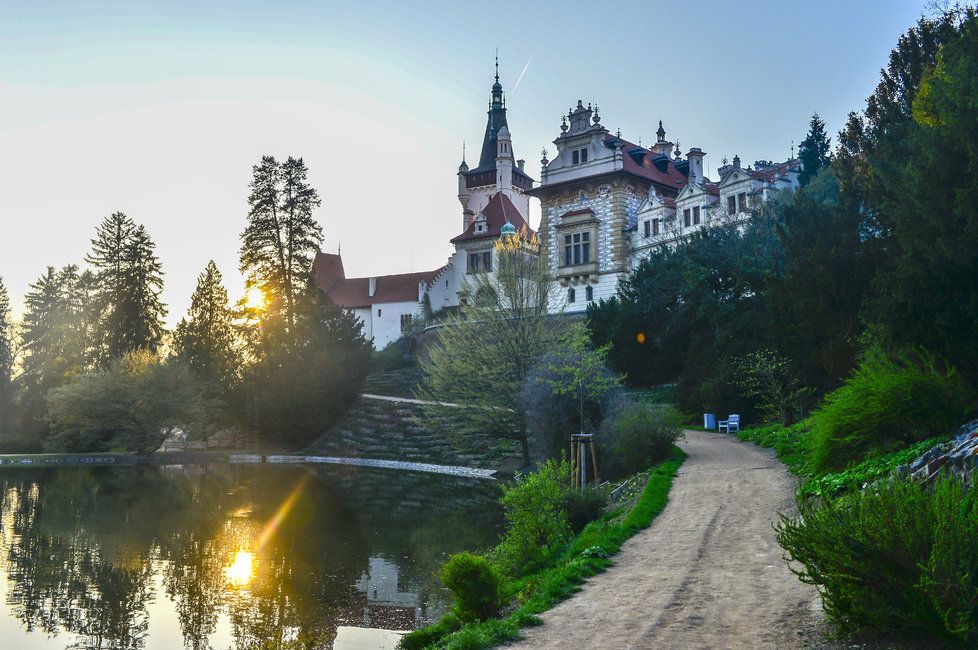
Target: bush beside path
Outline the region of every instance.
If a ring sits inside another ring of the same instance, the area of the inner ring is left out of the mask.
[[[689,430],[681,446],[689,456],[675,478],[667,506],[651,526],[626,542],[611,568],[587,581],[579,593],[541,616],[544,625],[524,630],[524,638],[513,646],[520,648],[701,648],[708,647],[739,648],[809,647],[821,645],[822,613],[816,588],[799,582],[784,561],[772,527],[779,514],[795,512],[794,494],[797,482],[770,452],[739,442],[733,436]]]

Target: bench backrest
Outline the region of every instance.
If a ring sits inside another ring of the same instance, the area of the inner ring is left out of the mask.
[[[739,414],[730,414],[728,420],[731,423],[739,424],[740,416]]]

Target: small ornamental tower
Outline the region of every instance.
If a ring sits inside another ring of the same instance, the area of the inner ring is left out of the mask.
[[[513,170],[514,163],[512,151],[512,146],[508,127],[504,126],[499,130],[497,137],[497,152],[495,162],[497,173],[497,183],[498,189],[508,196],[511,200],[514,199],[512,190]]]

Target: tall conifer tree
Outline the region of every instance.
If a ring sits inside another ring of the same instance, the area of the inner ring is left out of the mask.
[[[829,165],[830,161],[830,141],[825,130],[825,123],[815,112],[811,118],[809,131],[806,137],[799,146],[799,158],[802,164],[802,170],[799,176],[799,184],[804,187],[816,176],[821,169]]]
[[[92,252],[85,258],[94,269],[97,286],[96,302],[99,313],[99,322],[94,332],[96,356],[102,363],[136,349],[157,350],[164,334],[163,320],[167,312],[160,298],[163,284],[162,266],[155,253],[155,246],[144,227],[136,224],[125,213],[117,212],[109,216],[100,224],[92,241]]]
[[[10,305],[9,296],[2,278],[0,276],[0,434],[9,432],[12,422],[13,392],[12,378],[14,358],[12,324],[10,318]]]
[[[270,156],[264,156],[260,164],[253,166],[253,176],[250,186],[248,224],[241,236],[240,269],[246,276],[247,288],[258,287],[265,293],[268,312],[282,320],[288,330],[295,325],[300,295],[304,292],[312,267],[313,259],[323,240],[322,229],[313,217],[313,210],[322,204],[318,194],[307,182],[307,168],[301,158],[290,157],[282,164]]]
[[[239,364],[235,343],[235,337],[227,291],[223,285],[222,275],[213,261],[209,261],[203,273],[199,275],[187,318],[181,320],[174,333],[174,350],[177,357],[185,361],[199,379],[215,383],[226,389],[235,379]]]

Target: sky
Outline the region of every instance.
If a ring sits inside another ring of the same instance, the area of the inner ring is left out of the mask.
[[[238,266],[239,237],[245,225],[251,167],[265,154],[303,157],[324,203],[316,215],[325,232],[324,251],[341,250],[348,278],[435,269],[453,252],[449,240],[462,230],[456,173],[465,140],[470,163],[478,158],[497,48],[515,154],[538,179],[541,147],[553,152],[561,115],[579,99],[600,105],[603,124],[632,141],[652,142],[660,118],[671,141],[704,149],[712,176],[723,158],[783,160],[805,135],[812,112],[821,114],[834,138],[850,111],[862,109],[897,38],[926,10],[922,0],[785,2],[677,1],[596,2],[354,2],[168,1],[80,2],[0,0],[0,272],[18,314],[27,288],[49,265],[82,264],[99,221],[120,210],[148,228],[163,264],[170,326],[185,314],[199,273],[214,258],[234,300],[244,289]],[[539,223],[539,208],[534,199],[530,224]]]

